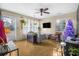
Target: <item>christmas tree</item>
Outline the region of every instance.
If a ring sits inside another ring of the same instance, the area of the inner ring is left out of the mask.
[[[64,39],[67,39],[68,36],[73,37],[74,37],[75,33],[75,32],[72,21],[71,20],[67,20],[69,21],[66,23],[66,26],[64,32]]]

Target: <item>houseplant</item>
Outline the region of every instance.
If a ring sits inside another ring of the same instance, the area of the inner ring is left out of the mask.
[[[69,54],[73,56],[79,56],[79,48],[72,47],[68,49],[70,50],[68,51],[70,51]]]

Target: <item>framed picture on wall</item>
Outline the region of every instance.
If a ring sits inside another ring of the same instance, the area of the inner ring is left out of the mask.
[[[66,23],[65,20],[57,20],[56,23],[56,31],[60,31],[60,32],[64,30],[65,28]]]

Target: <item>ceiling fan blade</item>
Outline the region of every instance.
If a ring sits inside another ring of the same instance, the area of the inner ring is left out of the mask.
[[[42,17],[42,13],[41,11],[41,15]]]
[[[45,8],[44,11],[47,11],[48,9],[49,8]]]
[[[51,13],[49,12],[43,12],[49,14]]]

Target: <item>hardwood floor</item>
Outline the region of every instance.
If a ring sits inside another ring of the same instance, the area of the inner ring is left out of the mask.
[[[62,53],[58,52],[58,42],[57,42],[53,40],[43,40],[42,43],[38,44],[34,44],[25,40],[21,41],[16,41],[15,43],[18,48],[19,48],[19,52],[20,56],[58,56],[56,55],[60,56],[61,54]],[[15,51],[12,55],[16,55]]]

